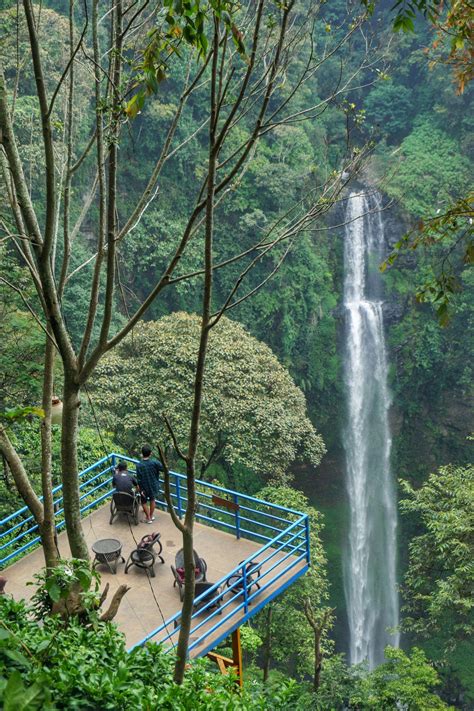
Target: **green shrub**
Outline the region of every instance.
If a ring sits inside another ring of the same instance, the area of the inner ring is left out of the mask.
[[[0,707],[6,711],[29,711],[82,710],[118,711],[122,709],[186,711],[196,710],[235,711],[299,708],[297,688],[292,680],[285,681],[274,695],[260,689],[240,691],[233,676],[222,676],[208,660],[199,660],[189,665],[183,685],[179,686],[173,682],[174,655],[165,654],[161,646],[151,643],[127,652],[124,636],[112,622],[102,622],[94,611],[96,580],[73,561],[64,561],[48,584],[43,578],[37,595],[36,606],[4,596],[0,597]],[[36,618],[40,607],[45,613],[48,609],[47,598],[56,599],[68,592],[66,569],[71,570],[71,586],[79,583],[84,595],[82,601],[90,614],[66,618],[47,615],[39,622]]]

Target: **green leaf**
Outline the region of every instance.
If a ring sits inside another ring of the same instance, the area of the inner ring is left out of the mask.
[[[29,416],[34,416],[43,418],[45,414],[43,409],[38,407],[30,406],[25,407],[8,408],[2,412],[0,412],[0,418],[4,418],[8,420],[16,420],[23,419]]]
[[[437,310],[437,314],[438,320],[441,326],[445,327],[448,325],[449,321],[449,316],[448,305],[447,303],[443,303]]]
[[[201,42],[202,50],[201,54],[204,55],[207,53],[208,45],[208,41],[205,35],[203,34],[201,38]]]
[[[4,656],[8,658],[16,664],[23,667],[27,668],[30,664],[30,662],[23,654],[18,651],[14,649],[7,649],[2,652]]]
[[[57,583],[52,579],[51,579],[46,582],[46,588],[49,595],[53,602],[57,602],[61,597],[61,589]]]
[[[3,699],[3,707],[4,711],[30,711],[33,709],[41,708],[42,705],[40,701],[43,696],[43,691],[36,683],[30,687],[26,688],[23,683],[20,673],[16,671],[10,675],[5,688]]]
[[[194,32],[189,25],[184,26],[183,35],[184,37],[188,43],[193,44],[195,43],[195,34]]]
[[[138,114],[141,110],[144,104],[145,96],[143,91],[139,91],[132,97],[126,106],[125,112],[130,119],[134,119]]]
[[[47,639],[43,639],[38,645],[35,650],[36,653],[40,653],[45,650],[48,649],[51,643],[51,640]]]
[[[89,589],[92,578],[92,576],[89,571],[85,570],[78,570],[76,573],[77,578],[83,590],[85,591]]]

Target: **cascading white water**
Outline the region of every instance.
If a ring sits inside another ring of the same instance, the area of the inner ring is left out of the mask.
[[[344,367],[347,398],[347,423],[344,435],[346,458],[346,478],[350,512],[349,536],[344,565],[344,583],[350,635],[350,661],[353,665],[367,659],[370,669],[383,662],[385,645],[399,646],[399,634],[390,634],[389,629],[397,627],[399,619],[396,579],[396,537],[397,517],[395,495],[390,466],[391,441],[388,414],[390,399],[387,382],[387,364],[381,296],[381,282],[377,266],[383,258],[384,239],[382,219],[376,196],[369,198],[363,194],[354,192],[349,195],[346,218],[344,260],[345,352]]]

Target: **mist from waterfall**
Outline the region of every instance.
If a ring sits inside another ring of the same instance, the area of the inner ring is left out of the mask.
[[[388,371],[382,307],[382,285],[378,267],[384,256],[384,240],[382,214],[379,209],[379,196],[353,192],[349,196],[346,213],[344,260],[345,347],[344,372],[347,401],[347,419],[344,435],[346,459],[346,482],[350,512],[349,533],[344,562],[344,583],[350,635],[350,663],[354,664],[367,660],[371,669],[384,661],[384,647],[389,644],[398,647],[400,636],[387,630],[398,626],[399,616],[396,571],[396,543],[397,513],[395,493],[390,464],[391,440],[388,416],[390,397],[387,382]]]

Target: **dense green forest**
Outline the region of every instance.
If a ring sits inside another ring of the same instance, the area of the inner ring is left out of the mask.
[[[466,256],[467,218],[461,217],[449,235],[404,250],[399,240],[469,195],[473,143],[472,87],[460,93],[447,63],[429,60],[434,27],[421,16],[410,33],[394,33],[392,3],[380,2],[356,30],[364,6],[330,0],[311,16],[314,46],[297,37],[268,105],[274,124],[252,147],[245,168],[216,199],[213,218],[214,264],[213,307],[217,313],[230,294],[234,302],[210,337],[195,468],[199,477],[310,514],[313,568],[242,629],[247,685],[239,698],[232,683],[201,662],[188,672],[184,686],[173,685],[171,661],[154,645],[126,654],[125,640],[111,623],[98,622],[95,610],[88,610],[88,623],[47,617],[44,626],[37,625],[38,612],[4,595],[0,616],[0,693],[5,693],[5,708],[141,708],[396,709],[473,708],[474,702],[472,595],[474,481],[469,447],[472,421],[473,274]],[[391,401],[392,471],[399,484],[398,562],[401,600],[401,649],[388,648],[384,664],[374,670],[347,664],[347,622],[342,575],[342,553],[348,525],[343,439],[346,398],[343,375],[343,262],[346,200],[350,189],[378,192],[388,255],[394,249],[398,256],[383,274]],[[110,145],[117,143],[122,169],[116,180],[115,230],[123,229],[153,170],[176,112],[181,111],[173,139],[179,150],[163,164],[159,180],[124,240],[117,240],[110,329],[113,338],[148,297],[167,265],[208,179],[208,66],[203,75],[204,90],[190,94],[181,110],[179,100],[207,53],[198,30],[172,53],[151,82],[146,57],[137,68],[136,56],[151,37],[143,30],[124,53],[126,71],[138,76],[110,127]],[[174,469],[183,468],[162,416],[165,411],[181,444],[185,442],[192,414],[193,370],[199,351],[206,232],[200,222],[167,287],[120,344],[105,354],[81,395],[77,449],[79,470],[113,450],[136,456],[144,440],[163,445]],[[2,148],[0,211],[0,407],[3,423],[37,494],[42,493],[41,417],[15,418],[14,408],[43,406],[46,330],[51,332],[21,250],[11,208],[12,187]],[[73,184],[57,177],[63,204],[73,195],[67,220],[74,238],[57,244],[58,259],[70,248],[60,310],[77,353],[90,324],[89,355],[101,341],[101,321],[109,306],[106,290],[98,291],[96,319],[88,323],[101,204],[91,185],[101,181],[92,152],[83,151],[96,130],[90,104],[92,70],[81,60],[75,73],[73,151],[68,152],[67,93],[63,85],[52,113],[58,164],[82,163]],[[0,57],[7,82],[27,185],[41,225],[48,223],[41,124],[25,19],[8,0],[0,0]],[[60,80],[70,49],[69,3],[53,0],[42,4],[38,26],[48,91]],[[225,140],[219,159],[226,170],[250,141],[256,118],[261,79]],[[0,509],[5,516],[22,505],[4,449]],[[60,425],[52,425],[51,472],[53,485],[61,482],[63,442]],[[252,61],[239,55],[239,30],[229,24],[237,76]],[[89,679],[77,670],[105,659],[109,660],[101,678]],[[59,357],[51,370],[58,395],[68,381]],[[284,5],[269,2],[268,27],[278,22]],[[87,5],[73,4],[78,27],[87,20]],[[265,251],[282,224],[290,236]],[[226,111],[237,100],[238,88],[229,81]],[[295,23],[310,12],[311,2],[301,1]],[[83,56],[93,53],[91,37],[86,38]],[[67,655],[82,663],[64,668]],[[320,72],[311,54],[325,58]],[[167,3],[180,19],[180,3]],[[244,262],[234,260],[235,250],[246,254]],[[114,120],[124,126],[114,139]],[[104,21],[100,41],[106,43],[107,26]]]

